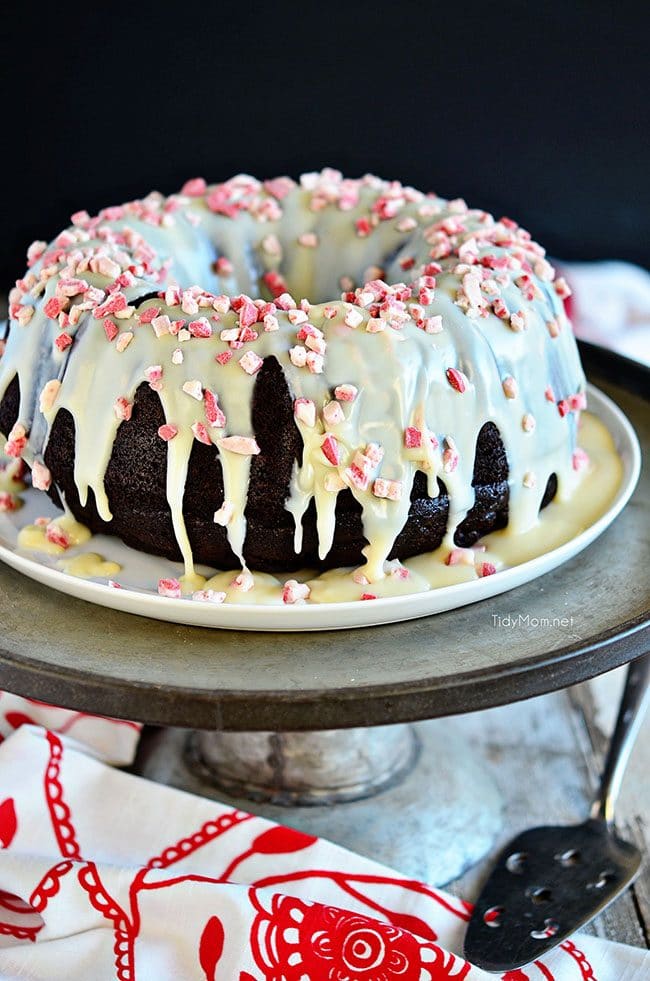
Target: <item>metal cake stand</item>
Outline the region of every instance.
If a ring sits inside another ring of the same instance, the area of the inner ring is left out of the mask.
[[[645,466],[636,493],[613,525],[590,547],[554,571],[490,600],[427,618],[373,628],[300,634],[239,633],[168,624],[114,611],[62,595],[0,565],[0,686],[16,693],[84,711],[131,719],[163,727],[143,738],[136,766],[140,774],[221,799],[331,839],[389,863],[406,873],[440,884],[456,876],[488,850],[499,828],[502,803],[496,787],[455,732],[453,719],[441,725],[436,719],[520,700],[578,683],[631,661],[648,650],[650,478]],[[583,343],[580,349],[589,379],[614,399],[635,426],[644,454],[650,444],[649,371],[634,362]],[[396,841],[395,826],[404,830]]]

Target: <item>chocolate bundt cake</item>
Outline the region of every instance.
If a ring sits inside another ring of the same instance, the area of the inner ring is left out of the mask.
[[[217,567],[276,571],[364,564],[367,581],[382,577],[386,563],[450,545],[469,546],[493,528],[527,529],[555,494],[566,495],[581,458],[575,444],[577,417],[585,402],[585,381],[562,301],[568,290],[529,235],[513,221],[370,176],[351,181],[328,169],[293,181],[284,177],[262,183],[245,175],[214,186],[195,178],[169,198],[156,194],[91,216],[81,211],[51,245],[35,241],[28,251],[29,269],[10,295],[10,327],[0,366],[0,431],[7,439],[5,451],[30,465],[33,483],[92,530],[115,534],[137,550]]]

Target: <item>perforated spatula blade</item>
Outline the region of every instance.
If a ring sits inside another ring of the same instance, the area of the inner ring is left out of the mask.
[[[579,826],[544,826],[525,831],[510,842],[501,854],[494,869],[479,898],[465,938],[465,956],[471,963],[489,972],[504,972],[518,968],[538,958],[587,923],[619,895],[634,879],[640,868],[641,856],[636,847],[612,835],[605,822],[590,820]]]
[[[628,758],[650,696],[650,654],[646,654],[629,667],[621,704],[598,794],[593,804],[589,820],[579,826],[543,826],[524,831],[504,848],[476,903],[465,937],[464,955],[471,963],[488,972],[502,973],[520,968],[543,955],[587,923],[617,897],[636,877],[641,865],[641,854],[637,848],[617,835],[613,822],[613,809]]]

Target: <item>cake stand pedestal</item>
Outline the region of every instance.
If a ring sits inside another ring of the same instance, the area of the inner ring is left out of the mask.
[[[329,840],[435,885],[441,885],[463,873],[489,850],[501,827],[502,797],[492,777],[485,771],[452,720],[437,720],[424,723],[299,733],[220,733],[162,729],[144,737],[134,769],[143,776],[221,801]]]
[[[0,687],[44,701],[85,711],[163,726],[167,730],[144,735],[134,770],[144,775],[223,800],[338,841],[415,876],[441,885],[487,851],[498,829],[501,803],[495,787],[476,763],[470,747],[462,744],[448,716],[508,703],[572,685],[619,666],[645,653],[649,648],[647,534],[650,523],[650,481],[646,467],[633,498],[611,528],[586,550],[545,576],[486,601],[423,619],[351,631],[281,634],[223,631],[173,625],[99,607],[59,594],[0,565]],[[635,426],[646,458],[650,454],[649,371],[627,360],[583,344],[583,360],[591,380],[617,402]]]

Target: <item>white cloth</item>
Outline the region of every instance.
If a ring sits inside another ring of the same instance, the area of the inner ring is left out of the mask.
[[[37,724],[63,735],[69,735],[85,745],[86,749],[105,762],[117,766],[130,764],[133,760],[143,725],[131,721],[106,718],[50,705],[46,703],[0,691],[0,742],[24,724]],[[0,772],[0,788],[2,776]]]
[[[625,262],[609,261],[608,262],[578,263],[563,265],[562,270],[574,292],[567,305],[576,335],[580,338],[611,349],[646,364],[650,364],[650,272]]]
[[[439,981],[450,978],[477,981],[491,977],[457,956],[470,908],[463,902],[334,845],[215,803],[109,768],[84,752],[79,743],[27,724],[1,745],[0,864],[0,975],[3,981],[268,981]],[[581,935],[533,966],[502,976],[508,981],[642,981],[650,976],[650,953]]]

